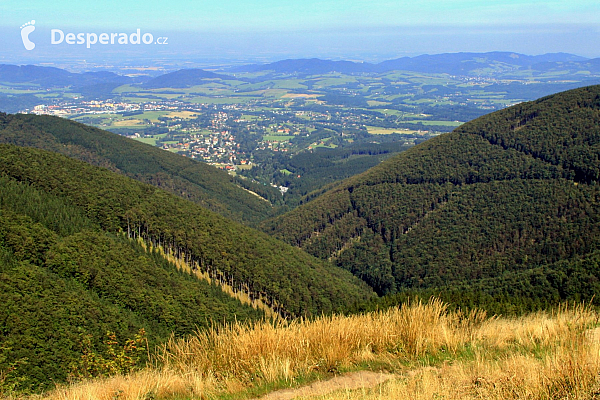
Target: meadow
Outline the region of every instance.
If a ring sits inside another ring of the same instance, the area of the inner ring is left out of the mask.
[[[564,305],[555,310],[516,317],[486,316],[484,312],[450,312],[445,304],[435,298],[426,303],[417,301],[385,310],[350,316],[323,316],[313,320],[265,321],[252,324],[237,323],[200,332],[186,339],[172,339],[157,350],[149,365],[133,373],[73,383],[33,398],[59,400],[86,399],[238,399],[255,398],[280,389],[297,387],[312,381],[323,380],[353,371],[368,370],[389,374],[392,378],[376,386],[350,390],[343,389],[312,398],[327,399],[591,399],[598,395],[600,366],[600,335],[597,328],[599,315],[590,307],[582,305]]]

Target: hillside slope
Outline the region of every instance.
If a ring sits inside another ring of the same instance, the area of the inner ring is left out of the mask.
[[[263,233],[231,221],[194,204],[154,187],[55,153],[9,145],[0,145],[0,174],[22,182],[27,182],[38,190],[63,197],[84,211],[86,216],[99,225],[102,230],[112,233],[127,232],[128,236],[140,238],[169,249],[173,253],[191,263],[197,263],[201,270],[217,271],[231,281],[249,285],[252,292],[265,293],[284,306],[289,313],[296,315],[333,311],[357,299],[368,297],[370,292],[364,284],[341,269],[333,268],[306,253],[274,239]]]
[[[76,206],[65,197],[49,193],[24,182],[2,175],[0,179],[0,315],[1,322],[0,351],[1,390],[17,383],[20,391],[54,386],[54,382],[64,382],[71,376],[88,376],[107,371],[98,370],[100,362],[86,363],[86,357],[95,354],[111,360],[105,341],[107,332],[114,332],[116,341],[122,344],[143,329],[151,347],[169,338],[172,333],[178,336],[192,334],[199,328],[207,328],[211,321],[232,321],[263,318],[262,313],[230,297],[217,286],[178,272],[176,268],[157,253],[149,253],[134,242],[120,235],[114,235],[102,230],[96,220],[87,216],[85,208]]]
[[[283,316],[328,313],[372,297],[372,291],[348,272],[326,264],[265,234],[226,219],[195,204],[154,187],[106,170],[48,151],[2,144],[0,150],[0,317],[2,324],[0,339],[0,371],[11,371],[16,364],[18,375],[26,378],[22,385],[35,387],[55,381],[65,381],[71,371],[86,372],[89,366],[78,364],[92,355],[85,345],[90,336],[99,352],[111,352],[103,340],[107,332],[117,332],[120,343],[132,338],[140,328],[146,329],[151,344],[168,338],[172,331],[179,337],[216,323],[263,318],[262,313],[231,298],[217,286],[180,271],[158,251],[147,251],[136,239],[160,248],[208,276],[269,305]]]
[[[561,93],[499,111],[465,124],[451,133],[432,139],[342,183],[314,200],[264,225],[266,231],[321,258],[329,258],[366,281],[382,294],[410,289],[441,288],[457,285],[472,287],[477,282],[485,280],[485,288],[507,288],[508,275],[515,277],[526,271],[539,271],[530,275],[532,285],[539,288],[547,285],[557,291],[567,266],[578,262],[600,247],[600,87],[594,86]],[[599,276],[596,261],[584,264],[586,273],[580,277],[597,289]],[[545,266],[559,274],[555,280],[538,268]],[[577,288],[573,293],[561,293],[562,299],[582,297]],[[519,296],[534,296],[524,291]],[[586,297],[594,296],[588,289]]]
[[[143,182],[148,183],[171,192],[227,217],[244,223],[255,223],[267,217],[271,211],[270,203],[249,192],[243,188],[260,192],[262,188],[248,181],[237,180],[225,172],[204,163],[198,162],[112,133],[71,121],[55,117],[28,115],[9,115],[0,113],[0,143],[8,143],[20,146],[34,147],[59,153],[117,172]]]

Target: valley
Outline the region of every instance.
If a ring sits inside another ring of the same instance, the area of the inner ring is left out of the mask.
[[[285,60],[277,63],[205,70],[187,69],[141,79],[109,73],[68,73],[63,70],[0,66],[0,111],[8,98],[15,111],[0,114],[0,340],[0,397],[29,399],[251,399],[283,390],[313,398],[435,398],[442,392],[446,398],[593,398],[598,389],[597,309],[594,299],[600,291],[600,85],[586,85],[600,78],[593,61],[563,54],[538,56],[462,54],[407,58],[377,64],[316,60]],[[340,376],[353,380],[362,370],[387,376],[369,386],[318,392],[298,388]]]

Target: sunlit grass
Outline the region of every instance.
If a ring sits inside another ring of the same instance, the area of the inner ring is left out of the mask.
[[[562,308],[553,313],[537,313],[519,318],[486,317],[484,313],[474,311],[468,314],[448,311],[446,305],[435,299],[424,305],[419,302],[383,311],[351,316],[326,316],[313,320],[297,320],[289,322],[262,322],[251,324],[238,323],[201,332],[187,339],[172,339],[158,350],[151,366],[132,374],[76,383],[58,388],[42,397],[50,399],[91,399],[244,398],[281,387],[295,386],[308,380],[346,371],[364,369],[383,369],[397,374],[397,378],[371,389],[335,392],[322,397],[329,399],[377,399],[382,398],[405,399],[463,398],[472,399],[555,398],[588,399],[595,393],[600,367],[598,338],[591,329],[597,324],[598,315],[590,309],[582,306]]]

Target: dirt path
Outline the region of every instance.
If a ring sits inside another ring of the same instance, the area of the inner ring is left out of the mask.
[[[303,396],[314,396],[323,395],[341,389],[351,389],[368,388],[373,387],[397,376],[397,375],[385,373],[378,373],[370,371],[360,371],[349,373],[335,377],[329,380],[315,382],[309,385],[293,389],[285,389],[273,392],[260,398],[260,400],[288,400]]]

